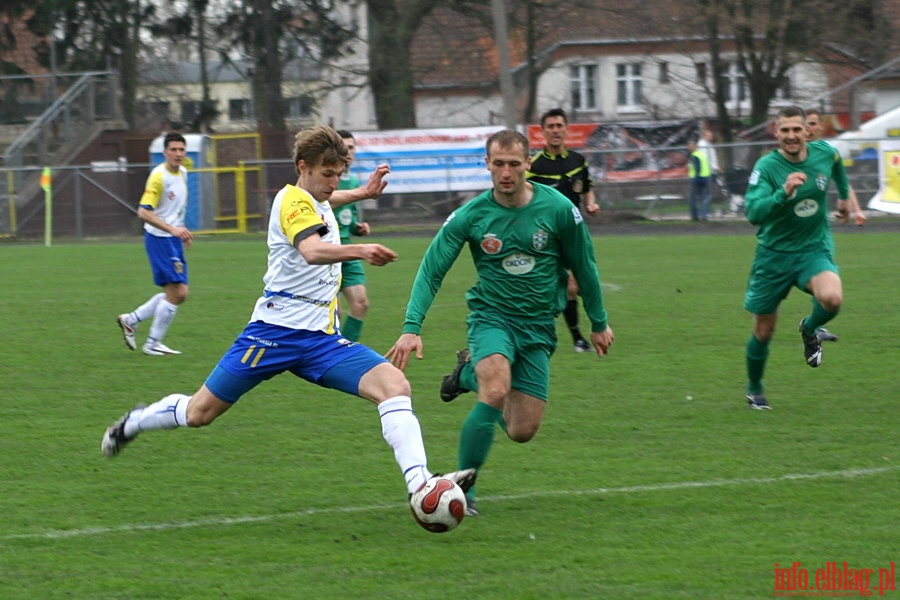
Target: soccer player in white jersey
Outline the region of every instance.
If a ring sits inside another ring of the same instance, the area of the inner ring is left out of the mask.
[[[192,243],[192,233],[184,226],[184,217],[188,200],[187,173],[182,164],[186,151],[185,138],[179,133],[171,132],[165,136],[163,146],[164,162],[154,168],[148,177],[144,192],[140,200],[137,215],[144,223],[145,247],[151,267],[154,283],[162,288],[162,292],[156,294],[131,312],[117,316],[117,323],[122,331],[126,346],[131,350],[136,350],[136,328],[140,322],[152,318],[153,322],[143,349],[144,354],[155,356],[181,354],[162,343],[179,307],[188,298],[188,271],[183,249]]]
[[[428,469],[420,425],[412,409],[411,388],[403,372],[370,348],[343,338],[339,331],[337,294],[340,288],[341,262],[361,259],[374,266],[383,266],[398,258],[395,252],[380,244],[341,245],[338,224],[329,202],[349,161],[347,147],[334,129],[322,126],[297,133],[292,156],[299,176],[296,185],[287,185],[277,194],[272,205],[268,231],[268,266],[264,279],[264,291],[256,303],[249,322],[203,384],[192,396],[174,393],[146,407],[136,406],[105,431],[100,449],[107,456],[115,456],[142,431],[206,426],[233,406],[239,398],[265,380],[286,371],[315,384],[370,400],[377,406],[384,438],[391,447],[411,496],[433,475]],[[474,468],[446,474],[467,491],[475,481]],[[383,189],[379,183],[389,168],[383,164],[369,181],[371,187]],[[346,203],[348,194],[337,198],[335,204]]]

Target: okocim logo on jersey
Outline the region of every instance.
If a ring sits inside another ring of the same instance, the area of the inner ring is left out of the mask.
[[[801,218],[810,217],[817,213],[819,206],[815,200],[811,199],[803,199],[794,206],[794,214]]]
[[[535,267],[535,258],[530,255],[517,252],[502,259],[502,263],[504,270],[513,275],[521,275],[530,272]]]

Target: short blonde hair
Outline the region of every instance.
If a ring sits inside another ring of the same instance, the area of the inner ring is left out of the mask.
[[[322,165],[347,167],[350,163],[349,152],[343,140],[336,130],[327,126],[318,126],[301,130],[296,134],[293,147],[293,157],[295,168],[301,159],[310,167]]]

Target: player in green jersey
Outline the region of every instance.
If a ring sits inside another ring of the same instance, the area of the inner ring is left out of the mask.
[[[591,237],[579,209],[555,189],[525,180],[529,161],[527,138],[514,130],[501,130],[487,140],[487,167],[491,174],[493,188],[477,196],[450,215],[432,241],[421,262],[408,302],[403,332],[386,356],[397,366],[404,370],[412,353],[423,359],[422,327],[425,316],[443,280],[465,245],[469,248],[477,273],[477,282],[465,293],[468,307],[468,348],[459,352],[457,367],[441,386],[441,398],[448,402],[464,391],[477,390],[478,400],[462,426],[458,462],[479,469],[484,464],[494,439],[496,424],[500,424],[510,439],[521,444],[532,439],[540,427],[549,393],[549,362],[557,344],[555,320],[565,305],[568,269],[576,276],[591,327],[590,341],[598,357],[607,353],[615,337],[608,324]],[[476,514],[474,488],[467,493],[470,514]]]
[[[367,294],[365,274],[362,261],[352,260],[341,264],[341,286],[340,291],[347,303],[347,311],[340,314],[340,329],[343,336],[352,341],[359,341],[364,319],[370,306]],[[370,230],[368,223],[359,221],[359,212],[356,203],[348,203],[334,210],[340,231],[341,244],[352,244],[351,236],[369,236]],[[360,185],[357,176],[350,172],[350,165],[338,184],[338,190],[356,189]],[[354,135],[346,130],[336,130],[347,146],[351,166],[355,156],[356,145]]]
[[[840,153],[824,141],[808,141],[809,132],[804,111],[795,105],[780,109],[775,124],[775,133],[779,148],[759,159],[751,172],[746,197],[746,212],[748,220],[757,227],[757,247],[748,283],[743,307],[753,314],[753,331],[746,345],[746,361],[748,376],[747,399],[750,409],[769,409],[762,383],[770,342],[775,330],[780,304],[794,286],[812,295],[812,313],[799,323],[806,364],[817,368],[822,362],[821,341],[836,341],[836,337],[823,328],[840,310],[843,298],[842,285],[833,255],[833,241],[828,218],[827,193],[830,181],[834,180],[839,194],[838,213],[849,215],[849,186]]]

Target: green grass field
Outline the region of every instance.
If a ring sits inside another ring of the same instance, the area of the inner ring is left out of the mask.
[[[878,598],[878,572],[899,558],[900,462],[898,357],[900,353],[900,235],[874,232],[836,236],[845,289],[844,312],[829,326],[842,340],[825,348],[825,364],[815,371],[805,365],[795,325],[810,307],[808,297],[795,291],[782,306],[781,328],[773,341],[766,381],[772,412],[749,411],[744,400],[744,347],[751,321],[740,305],[755,240],[747,235],[599,236],[595,243],[616,342],[608,358],[573,353],[562,328],[544,427],[532,442],[519,446],[500,436],[479,481],[481,514],[446,535],[429,534],[415,525],[408,512],[403,484],[371,404],[284,375],[254,390],[209,429],[145,433],[114,461],[100,456],[102,430],[134,404],[196,389],[245,323],[261,287],[266,252],[264,240],[199,239],[189,252],[191,291],[165,341],[185,355],[153,358],[125,350],[114,318],[154,292],[140,242],[0,247],[3,399],[0,403],[0,599],[114,599],[577,598],[732,599],[773,597],[776,568],[799,562],[814,587],[815,572],[830,562],[876,571],[869,584]],[[457,431],[473,400],[470,394],[444,405],[436,394],[441,375],[449,371],[465,337],[463,292],[472,282],[470,262],[465,253],[449,276],[429,314],[424,332],[425,359],[407,369],[433,470],[455,469]],[[371,305],[363,341],[384,353],[399,334],[407,293],[427,239],[391,238],[381,240],[401,253],[400,262],[368,271]]]

